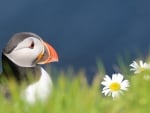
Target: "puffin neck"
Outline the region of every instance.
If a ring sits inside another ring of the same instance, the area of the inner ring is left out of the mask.
[[[31,67],[22,67],[15,64],[10,60],[2,53],[2,71],[4,72],[2,72],[4,76],[8,78],[8,79],[12,78],[14,79],[19,83],[23,81],[30,83],[30,82],[34,82],[35,80],[39,80],[40,78],[41,72],[41,68],[39,66]]]

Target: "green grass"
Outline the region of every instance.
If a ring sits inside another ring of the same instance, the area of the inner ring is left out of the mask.
[[[18,89],[14,83],[10,83],[11,89],[12,89],[13,97],[11,100],[7,100],[1,96],[0,97],[0,113],[146,113],[150,112],[150,83],[150,79],[146,80],[144,79],[144,75],[146,75],[150,73],[150,72],[146,72],[136,75],[131,75],[132,73],[128,75],[126,75],[126,78],[128,78],[130,82],[130,86],[128,91],[124,92],[125,93],[115,100],[114,100],[110,97],[106,97],[101,94],[100,83],[102,80],[104,76],[105,71],[103,70],[95,75],[92,85],[88,85],[84,72],[85,71],[81,71],[74,76],[72,76],[72,72],[61,72],[55,76],[57,76],[57,77],[54,81],[53,93],[52,94],[47,101],[48,102],[40,103],[41,102],[34,104],[36,105],[30,105],[21,100],[19,95],[18,93]],[[101,65],[98,67],[102,67]]]

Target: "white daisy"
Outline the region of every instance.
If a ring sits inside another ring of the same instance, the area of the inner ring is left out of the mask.
[[[148,70],[149,69],[150,71],[150,64],[147,63],[142,61],[141,59],[138,64],[136,61],[133,61],[133,63],[129,65],[133,68],[129,69],[132,71],[134,71],[135,74],[140,73],[143,71]]]
[[[102,92],[106,97],[106,95],[111,96],[111,94],[113,98],[115,98],[119,96],[122,92],[122,90],[127,90],[127,89],[129,86],[129,81],[127,80],[123,80],[124,78],[122,74],[118,73],[119,74],[112,74],[112,78],[111,78],[107,75],[105,75],[104,79],[105,80],[100,83],[104,86],[104,87],[102,91]]]

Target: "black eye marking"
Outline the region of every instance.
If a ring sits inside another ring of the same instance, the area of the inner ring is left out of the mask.
[[[33,40],[29,47],[31,49],[35,48],[34,47],[34,43]]]

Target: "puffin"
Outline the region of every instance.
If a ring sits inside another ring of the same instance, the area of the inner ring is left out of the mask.
[[[8,82],[13,79],[19,85],[26,83],[26,85],[20,92],[21,98],[22,96],[27,102],[32,104],[38,101],[46,101],[52,91],[52,80],[49,74],[41,65],[53,62],[58,62],[58,55],[55,49],[48,43],[44,41],[43,40],[40,36],[34,33],[30,32],[20,32],[15,34],[10,38],[10,39],[4,48],[2,52],[2,72],[0,75],[0,81],[3,85],[3,80],[7,81]],[[5,88],[5,95],[9,97],[10,93],[8,88]]]

